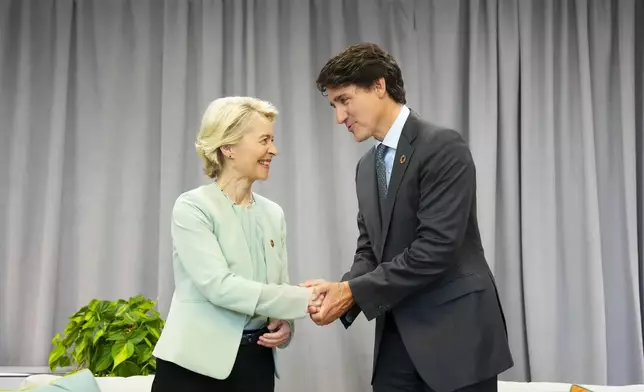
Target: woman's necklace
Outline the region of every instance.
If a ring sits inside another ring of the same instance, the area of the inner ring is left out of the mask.
[[[240,204],[235,202],[223,189],[216,180],[215,183],[224,195],[232,204],[237,205],[248,208],[248,207],[252,206],[255,202],[254,196],[251,190],[250,194],[250,198],[249,201],[245,204]]]

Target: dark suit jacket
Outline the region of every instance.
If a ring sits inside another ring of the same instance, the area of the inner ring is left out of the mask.
[[[376,338],[374,352],[374,370],[386,312],[391,312],[403,342],[419,374],[430,387],[439,392],[449,391],[493,377],[513,366],[504,318],[493,276],[485,259],[478,227],[476,209],[476,177],[475,166],[467,144],[457,132],[438,127],[422,120],[412,111],[403,128],[397,148],[386,201],[381,205],[378,195],[375,165],[375,147],[368,151],[357,164],[356,180],[359,211],[357,220],[359,231],[357,249],[351,269],[342,279],[348,281],[356,304],[340,319],[347,329],[361,311],[368,320],[376,319]]]

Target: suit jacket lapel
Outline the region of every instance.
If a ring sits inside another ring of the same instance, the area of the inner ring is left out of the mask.
[[[387,197],[384,203],[382,222],[383,233],[382,240],[382,246],[381,251],[384,250],[384,244],[386,241],[391,218],[397,195],[398,190],[414,152],[415,148],[412,143],[417,134],[417,119],[415,113],[411,112],[403,128],[402,133],[397,146],[395,157],[393,163],[392,172],[387,193]]]
[[[357,180],[365,182],[367,194],[370,196],[363,198],[366,207],[364,213],[365,224],[370,226],[370,233],[381,233],[382,227],[380,205],[378,194],[378,190],[375,158],[376,160],[375,146],[370,151],[369,164],[365,165],[364,171],[361,175],[365,176]],[[376,194],[376,197],[371,196]]]

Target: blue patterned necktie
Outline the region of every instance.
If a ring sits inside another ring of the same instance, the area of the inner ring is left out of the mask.
[[[382,199],[386,199],[387,191],[387,187],[386,170],[384,158],[388,148],[387,146],[381,143],[377,146],[376,155],[376,170],[378,185],[379,194]]]

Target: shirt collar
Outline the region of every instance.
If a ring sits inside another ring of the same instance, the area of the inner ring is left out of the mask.
[[[389,130],[386,135],[382,142],[377,141],[376,146],[382,143],[388,147],[395,150],[396,149],[405,123],[410,113],[410,109],[405,105],[403,105],[399,114]]]

